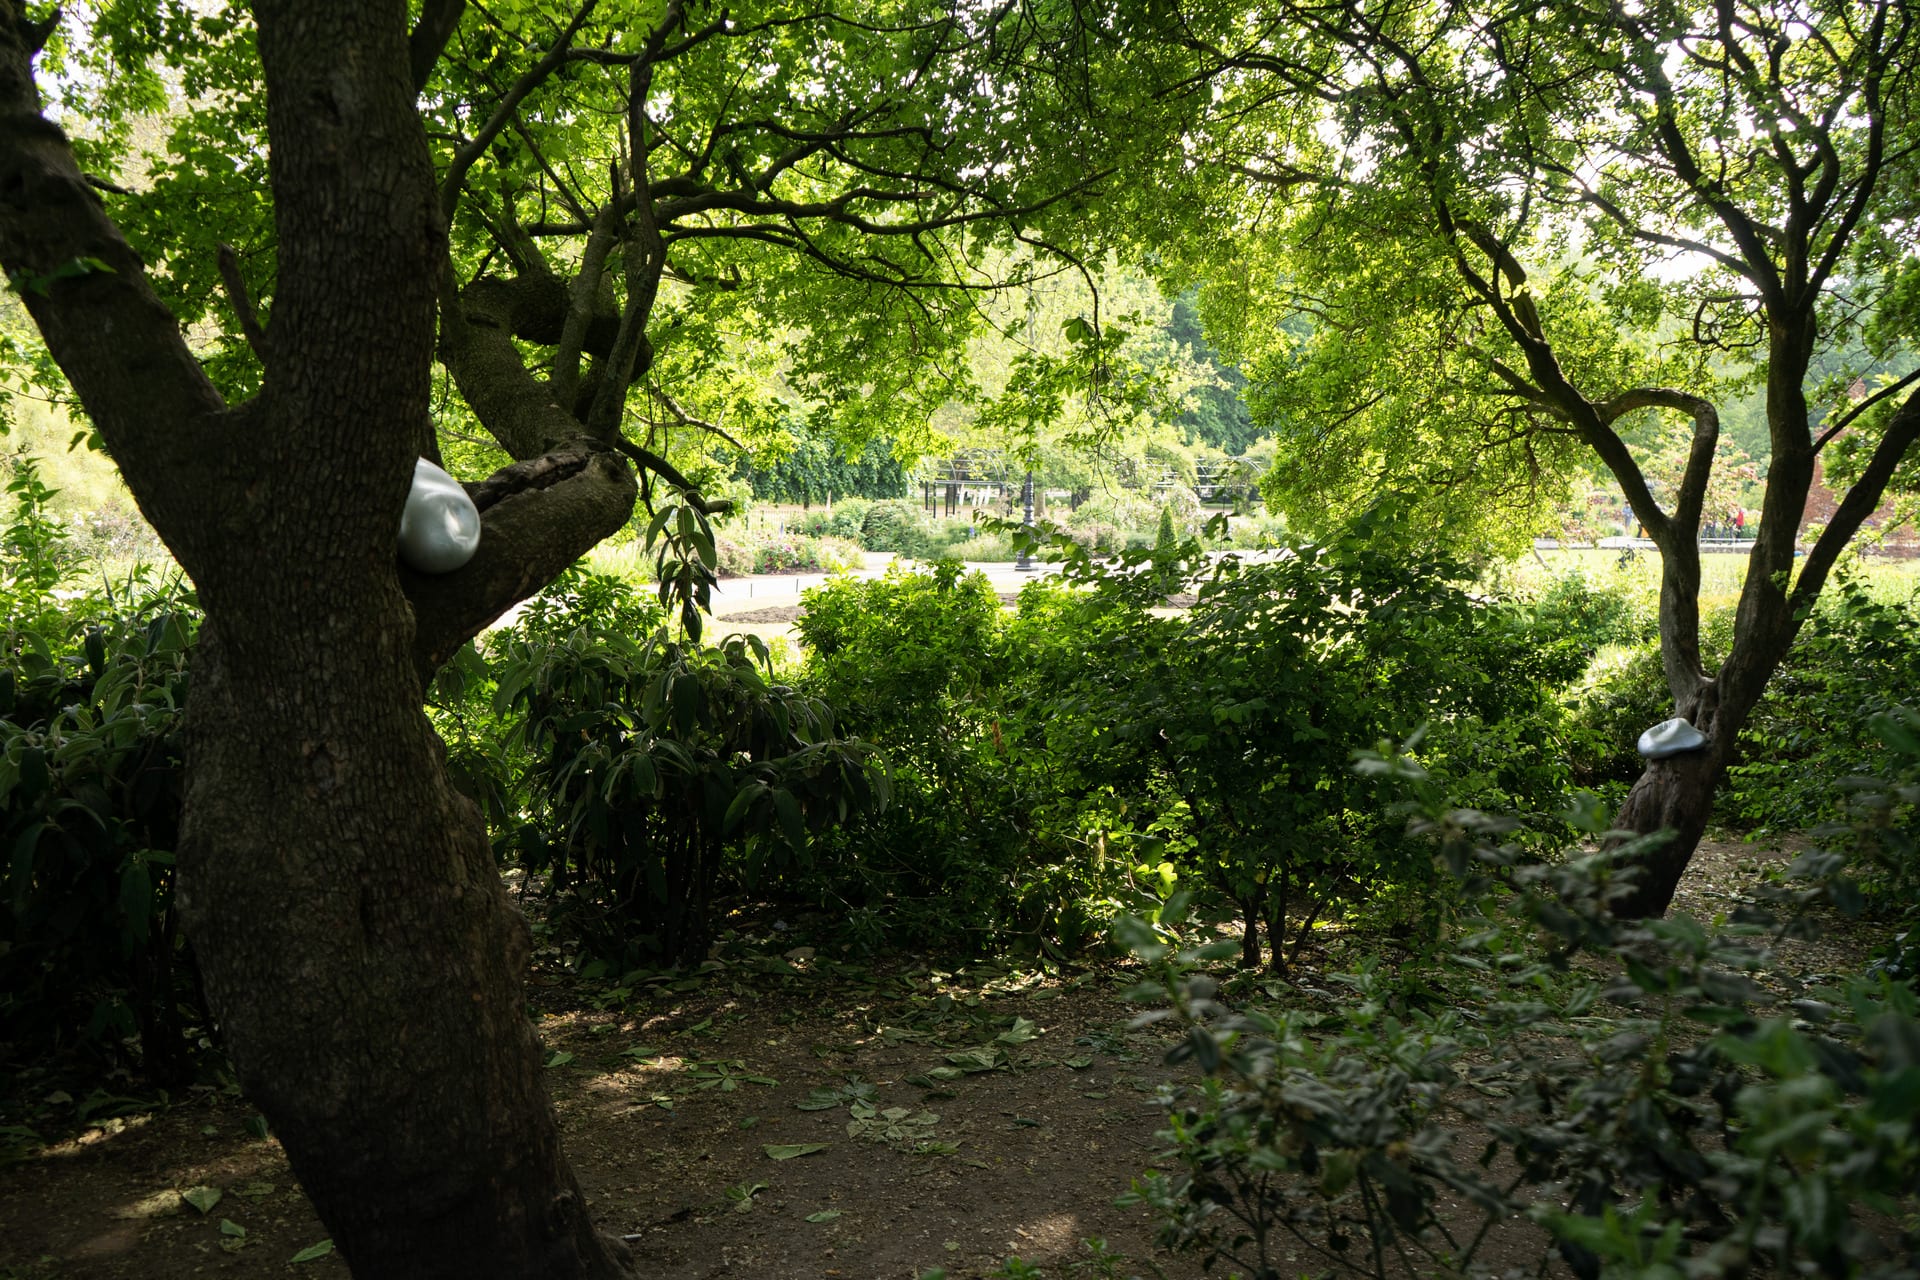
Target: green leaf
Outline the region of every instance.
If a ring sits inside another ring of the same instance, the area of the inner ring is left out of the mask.
[[[1011,1028],[995,1037],[997,1042],[1008,1045],[1017,1045],[1033,1040],[1039,1033],[1034,1022],[1021,1017],[1016,1017]]]
[[[207,1214],[223,1199],[223,1194],[219,1189],[207,1186],[195,1186],[181,1193],[182,1201],[191,1206],[203,1215]]]
[[[831,1145],[826,1143],[801,1143],[797,1144],[765,1144],[762,1149],[766,1156],[772,1159],[782,1161],[811,1155],[827,1149]]]
[[[806,1097],[795,1104],[796,1108],[803,1111],[815,1111],[835,1108],[843,1102],[844,1096],[840,1090],[817,1087],[809,1091]]]
[[[842,1216],[842,1211],[836,1210],[823,1210],[806,1216],[804,1220],[810,1223],[823,1223],[835,1220]]]
[[[246,1237],[247,1233],[246,1228],[228,1219],[223,1218],[220,1223],[219,1230],[222,1235],[240,1238]]]
[[[313,1261],[326,1256],[334,1251],[334,1244],[330,1238],[307,1247],[298,1252],[289,1259],[289,1263],[301,1263]]]

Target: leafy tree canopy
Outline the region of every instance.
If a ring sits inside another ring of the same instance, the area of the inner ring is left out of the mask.
[[[444,442],[479,466],[534,456],[567,436],[624,433],[664,458],[677,429],[779,448],[795,405],[851,449],[884,435],[907,457],[934,443],[934,410],[981,396],[964,352],[983,315],[978,296],[1079,256],[1084,204],[1115,169],[1111,140],[1091,134],[1081,104],[1109,94],[1045,18],[1012,6],[970,12],[912,0],[839,13],[799,4],[658,0],[635,8],[584,0],[427,5],[415,29],[420,100],[449,224],[448,276],[441,284],[440,390],[434,414]],[[210,373],[230,397],[260,386],[262,336],[271,330],[281,256],[268,172],[267,105],[253,22],[241,8],[162,2],[85,5],[51,33],[41,64],[65,120],[89,122],[78,148],[149,271],[164,301],[199,338]]]
[[[1638,451],[1658,446],[1657,415],[1681,421],[1785,375],[1767,430],[1797,433],[1804,458],[1809,420],[1840,421],[1854,377],[1886,372],[1861,359],[1867,334],[1882,358],[1912,337],[1913,246],[1916,34],[1905,6],[1814,2],[1556,7],[1550,14],[1459,2],[1372,5],[1363,13],[1315,4],[1242,5],[1183,2],[1154,56],[1160,84],[1205,83],[1210,99],[1193,150],[1211,176],[1212,212],[1155,242],[1160,262],[1177,277],[1206,280],[1200,303],[1211,333],[1249,368],[1255,418],[1282,438],[1269,494],[1307,525],[1343,522],[1388,489],[1415,498],[1426,528],[1511,545],[1535,532],[1573,473],[1597,459],[1610,471],[1636,471]],[[1898,399],[1851,417],[1850,446],[1870,452]],[[1806,339],[1784,366],[1769,335],[1790,312]],[[1802,371],[1817,357],[1826,365],[1802,390]],[[1913,367],[1909,358],[1878,382],[1893,383]],[[1622,482],[1639,509],[1641,484]]]

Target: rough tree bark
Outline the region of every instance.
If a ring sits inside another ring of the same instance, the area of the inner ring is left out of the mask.
[[[1691,660],[1668,668],[1677,713],[1709,737],[1707,748],[1649,764],[1621,807],[1615,825],[1638,834],[1672,830],[1672,839],[1639,860],[1639,881],[1619,907],[1624,915],[1649,916],[1665,913],[1710,818],[1715,791],[1738,756],[1738,737],[1822,590],[1839,556],[1878,504],[1897,465],[1920,438],[1920,391],[1908,396],[1893,417],[1867,465],[1805,557],[1790,589],[1785,587],[1794,565],[1801,510],[1812,478],[1812,450],[1803,443],[1769,471],[1768,493],[1737,610],[1734,646],[1717,672],[1709,678],[1699,662],[1697,615],[1690,629],[1668,625],[1666,599],[1683,588],[1663,582],[1662,655],[1691,652]],[[1698,548],[1661,546],[1665,564],[1684,562],[1690,553],[1697,566]],[[1696,599],[1698,569],[1686,600]]]
[[[1616,816],[1616,827],[1636,835],[1670,832],[1664,844],[1636,859],[1637,881],[1616,907],[1629,917],[1664,914],[1706,827],[1716,790],[1737,757],[1739,734],[1796,637],[1840,554],[1881,500],[1897,467],[1920,436],[1920,391],[1908,395],[1875,444],[1867,463],[1794,575],[1801,520],[1820,452],[1864,406],[1839,414],[1816,435],[1807,379],[1821,331],[1821,307],[1878,187],[1890,183],[1887,93],[1892,82],[1907,76],[1916,30],[1906,9],[1874,5],[1821,124],[1807,118],[1800,133],[1774,129],[1772,154],[1781,164],[1788,197],[1777,210],[1744,208],[1728,195],[1679,122],[1663,60],[1669,47],[1629,15],[1616,19],[1642,82],[1655,100],[1647,159],[1669,171],[1724,235],[1728,250],[1640,225],[1617,205],[1598,197],[1593,204],[1627,234],[1717,257],[1750,291],[1754,313],[1766,330],[1766,405],[1770,451],[1763,508],[1749,557],[1730,651],[1716,672],[1706,669],[1699,644],[1700,531],[1720,428],[1714,404],[1684,389],[1641,386],[1600,401],[1588,398],[1563,368],[1521,265],[1508,245],[1486,225],[1455,216],[1444,195],[1436,199],[1440,228],[1453,245],[1456,268],[1524,355],[1524,372],[1498,367],[1504,387],[1572,429],[1611,472],[1661,555],[1660,652],[1674,710],[1709,738],[1704,749],[1648,764]],[[1648,408],[1687,414],[1694,422],[1688,460],[1668,507],[1657,501],[1639,463],[1616,429],[1623,416]],[[1844,112],[1858,112],[1864,125],[1852,147],[1835,146],[1832,121]]]
[[[405,578],[395,560],[396,529],[427,407],[446,230],[416,108],[416,66],[443,41],[458,4],[432,3],[410,45],[403,5],[375,0],[255,4],[268,101],[280,272],[260,395],[237,407],[221,402],[78,169],[61,131],[42,117],[30,61],[43,36],[17,0],[0,0],[0,257],[144,511],[196,583],[206,614],[188,713],[188,787],[178,860],[179,894],[220,1028],[243,1086],[266,1114],[336,1245],[357,1276],[615,1277],[630,1274],[620,1246],[598,1237],[561,1147],[523,997],[528,931],[502,890],[478,811],[451,787],[421,702],[423,671],[628,518],[636,486],[623,460],[588,440],[495,478],[477,561],[433,583]]]

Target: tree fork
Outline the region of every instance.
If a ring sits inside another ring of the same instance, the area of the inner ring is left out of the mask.
[[[0,0],[0,261],[23,288],[34,321],[104,437],[142,509],[196,581],[205,611],[184,730],[187,762],[176,898],[240,1081],[271,1123],[334,1242],[357,1276],[624,1280],[625,1249],[596,1235],[561,1144],[524,998],[528,932],[500,885],[480,815],[452,786],[422,704],[418,645],[480,624],[407,599],[394,537],[429,399],[436,288],[446,251],[401,5],[357,0],[320,6],[264,0],[254,6],[265,78],[280,269],[262,393],[238,409],[223,405],[39,102],[30,62],[36,40],[16,0]],[[624,461],[605,449],[498,479],[486,517],[492,546],[481,577],[530,591],[555,559],[570,560],[630,510],[634,483]],[[437,2],[414,53],[438,40],[459,6]],[[554,532],[587,511],[591,528]]]

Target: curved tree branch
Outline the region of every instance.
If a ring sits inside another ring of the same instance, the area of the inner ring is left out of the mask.
[[[127,479],[145,514],[192,574],[196,572],[203,533],[211,477],[229,464],[244,437],[223,414],[226,405],[189,349],[176,320],[149,286],[143,263],[102,208],[61,129],[43,117],[30,61],[51,29],[50,20],[29,23],[18,0],[0,0],[0,264]]]
[[[414,661],[424,681],[464,643],[482,631],[510,607],[535,593],[592,547],[624,526],[631,516],[638,489],[632,471],[614,452],[577,444],[506,467],[469,490],[482,510],[482,534],[476,556],[459,570],[443,575],[424,575],[402,568],[401,580],[415,613]]]
[[[1839,555],[1870,514],[1877,508],[1895,471],[1920,437],[1920,390],[1910,395],[1893,417],[1859,478],[1850,486],[1826,528],[1809,551],[1789,600],[1796,616],[1813,603]]]

